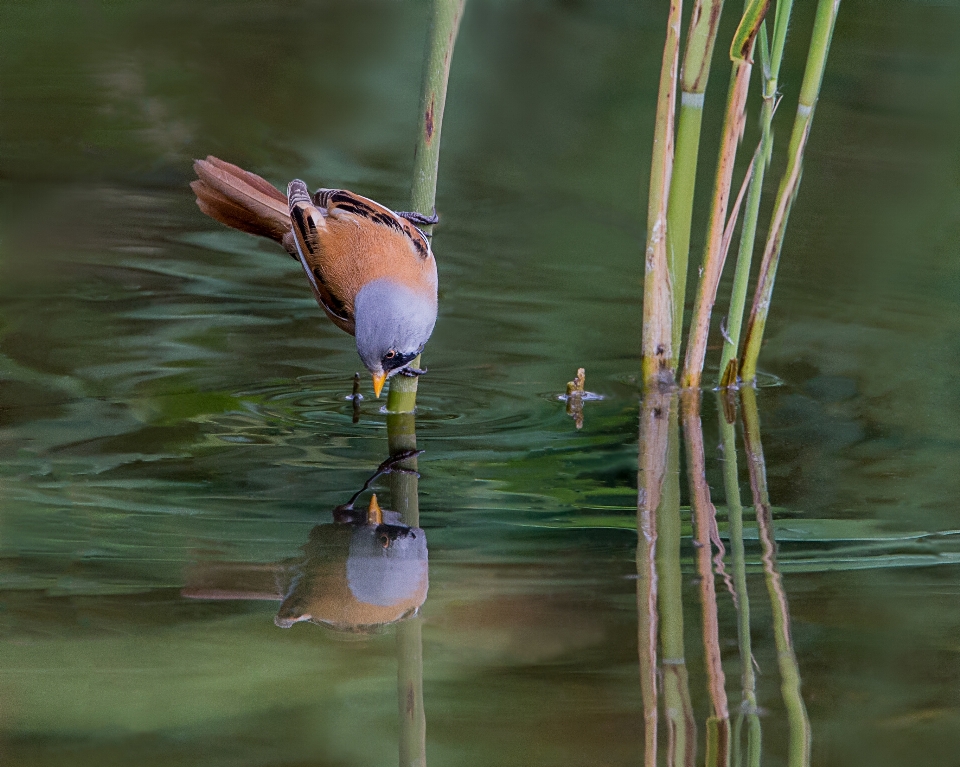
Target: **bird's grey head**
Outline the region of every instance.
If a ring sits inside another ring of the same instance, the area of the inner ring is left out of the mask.
[[[422,350],[431,335],[437,316],[437,297],[412,290],[389,278],[381,278],[366,284],[357,294],[354,307],[356,344],[360,358],[374,377],[375,385],[379,377],[381,386],[384,379],[408,365]]]

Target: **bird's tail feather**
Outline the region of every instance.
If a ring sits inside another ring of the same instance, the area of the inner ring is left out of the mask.
[[[193,166],[198,178],[190,184],[196,195],[198,207],[206,214],[226,225],[251,234],[267,237],[287,246],[291,236],[291,225],[287,197],[263,178],[213,156],[209,156],[204,160],[196,160]]]

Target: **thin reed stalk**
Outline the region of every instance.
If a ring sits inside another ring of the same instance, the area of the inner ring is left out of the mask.
[[[426,721],[424,705],[422,680],[423,672],[422,621],[418,616],[400,622],[397,627],[398,681],[398,698],[400,705],[399,767],[426,767]]]
[[[667,468],[656,516],[658,539],[656,553],[656,569],[659,587],[658,592],[659,634],[662,658],[660,666],[667,731],[667,764],[673,767],[693,767],[696,755],[697,731],[689,689],[688,676],[685,659],[681,557],[682,531],[680,505],[679,412],[674,403],[669,410]]]
[[[389,474],[389,483],[391,491],[392,508],[400,514],[405,524],[411,527],[419,527],[419,509],[417,464],[417,457],[414,455],[396,464],[396,469]],[[387,414],[388,449],[391,456],[396,456],[403,453],[415,453],[417,446],[415,415],[411,412]]]
[[[803,156],[811,127],[838,11],[841,0],[819,0],[810,47],[800,93],[798,108],[788,148],[788,162],[777,195],[753,301],[740,373],[743,382],[753,382],[756,377],[757,362],[770,306],[778,264],[790,211],[797,194],[801,177]]]
[[[433,0],[422,79],[418,139],[415,150],[413,179],[411,191],[411,209],[428,217],[433,214],[435,207],[441,133],[450,67],[455,43],[466,0]],[[387,412],[411,412],[415,409],[418,377],[394,376],[390,380],[390,388],[387,400]],[[415,368],[421,367],[421,359],[419,355],[411,364]],[[428,237],[432,235],[432,226],[421,227]]]
[[[700,586],[703,638],[709,694],[713,712],[707,721],[707,743],[705,763],[708,767],[727,767],[730,759],[730,723],[720,645],[718,609],[712,559],[716,511],[711,499],[706,477],[706,469],[702,427],[700,416],[700,393],[698,389],[683,391],[682,398],[683,429],[687,460],[687,470],[696,539],[696,556]]]
[[[398,663],[398,698],[400,725],[399,762],[401,767],[426,767],[426,723],[422,679],[423,674],[422,627],[420,617],[412,617],[397,624],[396,642]],[[389,475],[392,505],[393,509],[401,514],[402,522],[411,527],[419,527],[419,494],[416,455],[398,464]],[[416,450],[416,425],[414,412],[387,413],[388,448],[391,456]]]
[[[724,0],[697,0],[692,12],[680,77],[680,107],[677,120],[675,156],[668,208],[667,243],[667,256],[673,291],[672,346],[675,355],[679,355],[681,343],[686,290],[691,226],[704,100],[722,8]]]
[[[772,607],[774,634],[781,680],[781,691],[787,713],[789,735],[788,764],[792,767],[809,767],[811,756],[811,727],[801,692],[801,682],[798,665],[792,642],[789,611],[785,590],[776,562],[776,550],[760,429],[755,388],[745,386],[741,391],[744,426],[744,435],[754,506],[756,512],[765,578]]]
[[[668,15],[667,30],[661,70],[653,145],[648,203],[648,218],[645,260],[641,365],[644,388],[649,389],[672,385],[675,378],[675,358],[672,341],[673,291],[667,255],[667,210],[672,176],[674,152],[674,129],[682,4],[681,0],[671,0]]]
[[[708,235],[688,338],[681,382],[683,388],[698,387],[701,379],[710,327],[710,320],[725,259],[724,236],[727,223],[727,210],[737,149],[745,118],[744,110],[752,67],[754,43],[765,14],[769,0],[749,0],[729,53],[733,64],[708,227]]]
[[[638,539],[636,556],[637,576],[638,647],[642,699],[644,712],[644,767],[657,767],[658,710],[659,702],[657,656],[658,616],[657,608],[658,584],[656,565],[657,539],[657,511],[662,499],[663,484],[668,469],[669,417],[671,406],[670,393],[652,392],[645,397],[641,407],[639,430],[637,525]]]
[[[741,668],[742,706],[735,725],[733,741],[733,764],[739,767],[743,764],[742,754],[743,724],[747,723],[747,767],[760,767],[761,730],[756,695],[756,675],[753,660],[750,620],[750,606],[746,574],[746,560],[743,533],[743,509],[740,495],[736,437],[736,414],[735,403],[729,403],[725,400],[718,402],[719,423],[725,492],[728,512],[728,523],[735,601],[737,612],[738,640]]]
[[[724,336],[719,373],[721,381],[732,362],[734,367],[728,379],[734,380],[738,371],[735,363],[739,345],[759,215],[759,210],[766,169],[772,155],[774,141],[772,127],[772,121],[776,106],[779,74],[790,16],[792,11],[793,0],[777,0],[775,12],[772,51],[768,42],[765,22],[760,31],[760,51],[762,82],[762,102],[760,122],[761,132],[761,162],[756,163],[753,170],[744,218]]]

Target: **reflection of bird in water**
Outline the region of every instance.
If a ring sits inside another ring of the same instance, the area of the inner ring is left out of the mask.
[[[394,212],[378,203],[345,190],[319,189],[312,197],[303,181],[292,180],[285,195],[259,176],[211,156],[194,164],[198,179],[191,184],[202,212],[231,227],[278,241],[302,265],[320,306],[337,326],[355,336],[359,356],[372,375],[375,393],[378,397],[386,379],[397,372],[415,375],[423,372],[409,367],[431,336],[437,314],[437,267],[427,238],[417,225],[436,223],[436,216],[426,217],[416,213]]]
[[[274,622],[284,628],[306,621],[345,631],[365,632],[413,615],[425,601],[428,588],[428,559],[426,537],[423,530],[403,524],[398,512],[382,509],[373,494],[366,508],[355,508],[356,501],[378,477],[386,473],[403,470],[397,466],[421,451],[406,451],[386,460],[349,501],[333,510],[333,522],[314,527],[300,557],[269,566],[231,563],[212,563],[196,566],[187,574],[187,584],[182,591],[184,596],[203,599],[268,599],[283,600]]]
[[[396,512],[381,510],[373,494],[368,509],[359,514],[342,515],[335,523],[315,527],[303,549],[304,555],[275,619],[277,625],[286,628],[302,620],[347,630],[359,630],[396,621],[414,613],[425,601],[428,585],[428,569],[426,540],[423,530],[402,525]]]

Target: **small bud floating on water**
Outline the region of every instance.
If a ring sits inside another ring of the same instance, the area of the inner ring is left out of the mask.
[[[558,395],[558,400],[566,402],[566,413],[572,417],[578,430],[583,427],[583,401],[591,401],[602,400],[604,396],[591,392],[585,391],[585,368],[579,368],[573,381],[567,383],[565,394]]]

